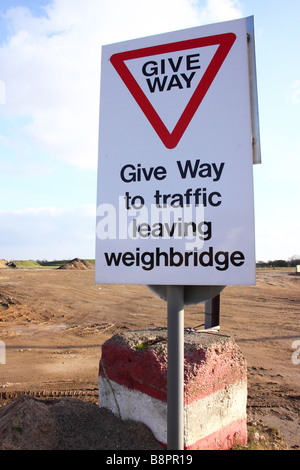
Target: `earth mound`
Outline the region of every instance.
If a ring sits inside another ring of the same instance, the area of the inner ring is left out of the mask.
[[[92,269],[92,265],[88,262],[86,260],[82,260],[78,258],[76,258],[64,264],[57,269],[65,269],[69,270],[72,269],[83,270]]]
[[[27,395],[20,395],[16,400],[0,408],[0,450],[112,450],[116,449],[131,450],[160,450],[164,449],[157,441],[149,429],[141,423],[130,421],[122,421],[105,408],[99,408],[96,404],[84,402],[75,398],[47,399],[43,400],[34,398]]]
[[[2,259],[0,259],[0,269],[17,268],[17,266],[13,261],[9,261]]]
[[[156,439],[148,427],[141,423],[132,421],[122,421],[107,409],[101,408],[96,404],[75,398],[43,399],[37,399],[28,395],[22,394],[8,404],[0,407],[0,451],[7,450],[143,450],[161,451],[165,449]],[[277,428],[271,428],[260,421],[250,421],[248,425],[248,445],[239,450],[289,450]]]

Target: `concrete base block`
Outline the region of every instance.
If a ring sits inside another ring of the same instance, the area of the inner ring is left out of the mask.
[[[236,445],[244,445],[247,441],[247,420],[246,413],[247,391],[247,371],[245,360],[235,342],[230,336],[214,332],[185,332],[184,373],[184,411],[185,415],[184,434],[184,448],[192,450],[200,449],[221,450],[229,449]],[[152,431],[158,441],[167,447],[167,330],[141,330],[115,335],[103,345],[99,371],[99,406],[107,408],[123,420],[135,420],[146,424]]]

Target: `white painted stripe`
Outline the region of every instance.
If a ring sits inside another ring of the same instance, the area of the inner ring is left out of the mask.
[[[199,440],[208,436],[238,420],[246,419],[247,389],[247,382],[242,382],[234,384],[225,389],[207,396],[186,406],[185,421],[185,447],[190,446]]]
[[[166,403],[152,397],[137,390],[131,390],[111,380],[99,376],[99,406],[110,409],[114,414],[124,420],[132,420],[144,423],[149,427],[158,441],[163,443],[167,443],[167,407]]]
[[[196,442],[218,431],[224,427],[238,420],[246,419],[247,387],[247,382],[241,382],[230,386],[223,390],[217,392],[185,406],[185,416],[184,443],[185,447],[193,445]],[[132,420],[141,422],[148,426],[152,431],[157,440],[163,443],[167,443],[167,404],[161,401],[139,391],[129,389],[113,381],[99,376],[99,406],[110,409],[114,414],[124,420]]]

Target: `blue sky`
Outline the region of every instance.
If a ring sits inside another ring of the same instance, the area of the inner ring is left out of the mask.
[[[0,259],[28,259],[95,258],[95,222],[101,45],[109,43],[206,24],[254,15],[255,26],[262,162],[254,167],[256,242],[256,260],[287,259],[300,253],[299,183],[300,171],[300,73],[299,40],[300,4],[299,0],[175,0],[111,0],[4,0],[0,1]]]

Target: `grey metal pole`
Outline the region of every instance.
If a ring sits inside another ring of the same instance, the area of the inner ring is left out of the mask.
[[[168,360],[167,383],[167,446],[168,450],[184,450],[184,286],[168,286],[167,294],[168,308]]]

